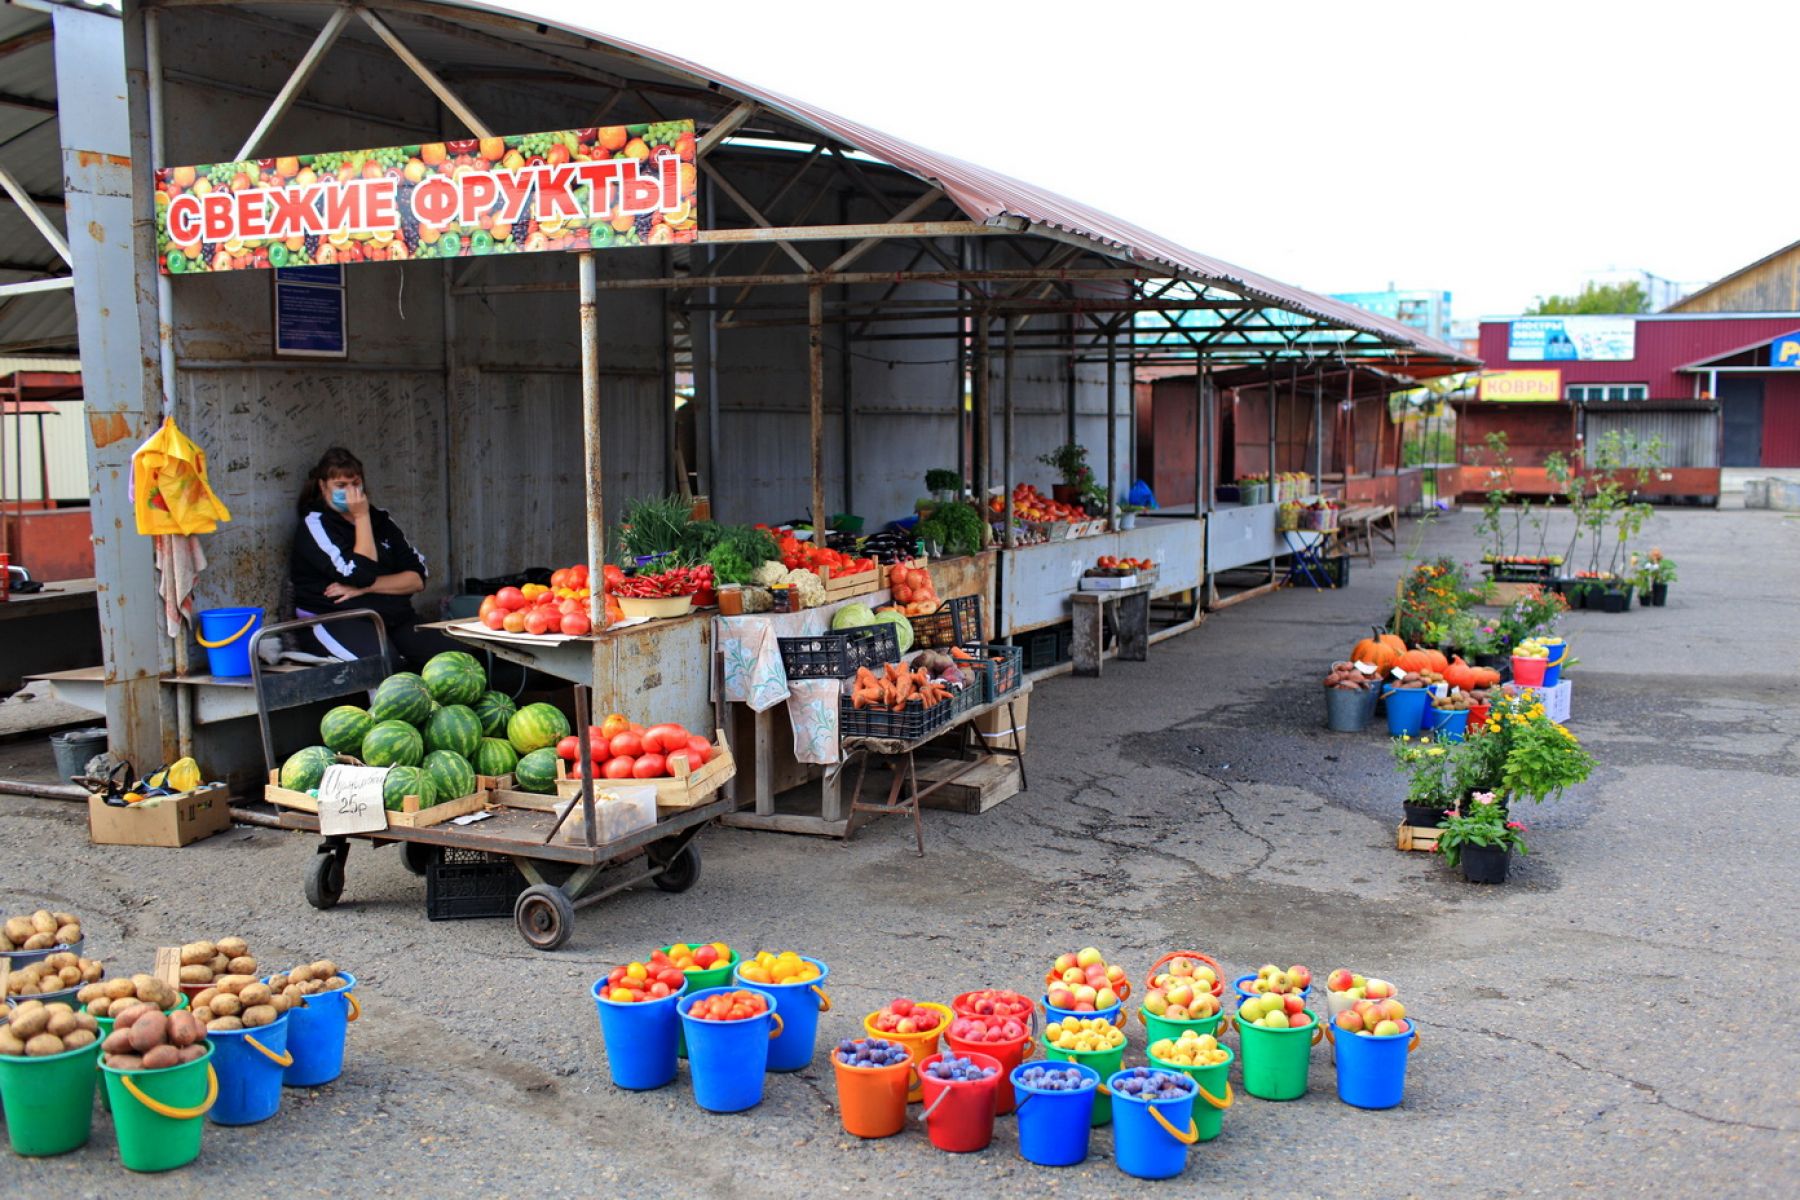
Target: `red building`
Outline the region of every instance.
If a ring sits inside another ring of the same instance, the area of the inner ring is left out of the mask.
[[[1479,352],[1485,366],[1477,399],[1459,403],[1461,458],[1465,464],[1480,462],[1485,435],[1505,429],[1517,466],[1520,492],[1551,491],[1541,467],[1551,451],[1566,453],[1612,429],[1662,441],[1662,471],[1644,490],[1669,495],[1716,497],[1720,467],[1800,467],[1800,313],[1671,313],[1636,316],[1561,316],[1505,318],[1482,321]],[[1480,490],[1471,472],[1465,472],[1464,492]]]

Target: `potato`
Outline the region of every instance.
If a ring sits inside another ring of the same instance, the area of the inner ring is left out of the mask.
[[[201,1058],[206,1054],[208,1047],[203,1041],[181,1048],[178,1052],[180,1063],[187,1063],[195,1061]]]
[[[18,1038],[9,1027],[0,1027],[0,1056],[24,1056],[26,1043]]]
[[[102,1041],[102,1051],[107,1054],[129,1053],[129,1030],[115,1029]]]
[[[272,990],[279,992],[283,991],[288,985],[290,981],[288,976],[284,973],[275,973],[269,977],[267,981]]]
[[[292,983],[303,983],[313,978],[312,968],[306,964],[292,968],[287,974],[287,979]]]
[[[291,1010],[293,1002],[284,994],[275,994],[270,997],[268,1004],[279,1014],[285,1013]]]
[[[26,1042],[26,1054],[35,1057],[45,1057],[63,1053],[65,1048],[61,1037],[45,1032],[31,1038]]]
[[[208,1006],[216,996],[220,994],[219,989],[215,987],[209,987],[196,994],[190,1001],[194,1008]]]
[[[240,937],[229,937],[218,940],[217,951],[232,959],[250,954],[247,941]]]
[[[104,994],[109,998],[116,1000],[125,999],[135,996],[135,987],[133,981],[127,978],[115,978],[104,982],[103,987]]]
[[[283,991],[284,995],[294,1002],[300,1002],[304,996],[303,985],[290,983]]]
[[[154,995],[160,984],[156,976],[146,973],[139,973],[131,976],[129,981],[135,994],[141,999],[148,1000]]]
[[[198,965],[206,965],[218,952],[213,943],[205,941],[187,943],[180,949],[180,962],[181,966]]]
[[[178,1048],[185,1047],[200,1039],[203,1031],[195,1016],[186,1012],[176,1012],[169,1017],[167,1036],[170,1043]]]
[[[159,1070],[178,1065],[180,1061],[180,1053],[178,1047],[166,1044],[153,1047],[143,1055],[143,1070]]]
[[[77,916],[71,913],[58,911],[51,914],[59,926],[66,925],[71,925],[80,926],[80,920]]]
[[[75,1014],[78,1028],[92,1032],[97,1031],[99,1027],[98,1022],[93,1015],[77,1010]]]
[[[334,975],[324,983],[326,990],[337,990],[349,986],[349,980],[341,975]]]
[[[28,1040],[46,1029],[50,1015],[46,1006],[40,1001],[29,1000],[14,1007],[10,1021],[10,1027],[14,1035],[21,1039]]]
[[[135,1022],[155,1011],[155,1007],[142,1002],[138,1002],[125,1005],[112,1015],[115,1022],[115,1028],[130,1028]]]
[[[203,965],[182,965],[179,974],[180,981],[184,984],[210,983],[213,979],[213,973],[210,967]]]
[[[75,986],[82,982],[81,970],[78,966],[70,965],[62,968],[58,974],[59,990]]]
[[[229,968],[229,956],[222,954],[215,954],[207,963],[214,971],[218,975],[227,973]]]
[[[141,1017],[130,1026],[130,1040],[132,1048],[139,1053],[144,1053],[167,1040],[168,1020],[161,1012],[152,1012]]]
[[[134,1054],[124,1053],[109,1055],[106,1060],[106,1066],[117,1071],[125,1072],[141,1070],[143,1065],[141,1057]]]
[[[77,1030],[79,1025],[72,1010],[60,1005],[53,1007],[46,1024],[45,1031],[59,1038],[63,1038]]]
[[[96,960],[80,959],[79,963],[82,981],[91,983],[100,980],[104,973],[104,964]]]
[[[268,985],[260,983],[251,983],[240,990],[238,994],[241,1003],[248,1007],[268,1004],[273,993]]]
[[[243,1022],[237,1016],[225,1016],[216,1018],[208,1023],[208,1031],[223,1031],[240,1030],[244,1028]]]
[[[17,947],[21,945],[38,932],[29,918],[14,917],[6,920],[4,927],[5,937]]]
[[[51,913],[47,910],[40,909],[33,913],[30,919],[35,932],[53,934],[58,930],[59,924]]]
[[[103,995],[84,1002],[86,1009],[95,1016],[110,1016],[111,1007],[117,1002]]]
[[[326,990],[324,980],[309,980],[299,986],[303,995],[310,995],[317,994]]]
[[[71,924],[58,927],[55,933],[56,944],[65,945],[72,945],[82,940],[82,934],[80,926]]]
[[[255,958],[247,955],[233,958],[228,965],[231,973],[251,976],[255,976],[258,964]]]
[[[243,1023],[246,1028],[255,1028],[265,1026],[273,1023],[279,1015],[271,1005],[260,1005],[246,1008],[243,1013],[242,1018]]]
[[[314,978],[326,979],[338,973],[337,965],[331,960],[320,960],[311,964],[310,969]]]
[[[79,961],[78,957],[71,952],[61,951],[47,956],[41,963],[46,968],[60,971],[64,967],[77,965]]]
[[[25,941],[22,949],[29,950],[35,950],[48,949],[58,944],[54,932],[36,933]]]
[[[97,1032],[90,1029],[78,1028],[63,1037],[64,1049],[71,1050],[76,1049],[92,1044],[97,1038]]]
[[[236,995],[229,993],[220,993],[212,1001],[209,1007],[215,1016],[222,1017],[236,1017],[242,1010],[243,1006],[241,1001]]]

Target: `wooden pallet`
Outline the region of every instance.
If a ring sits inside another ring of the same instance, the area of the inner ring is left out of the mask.
[[[1403,823],[1398,826],[1396,844],[1398,849],[1404,851],[1422,851],[1431,852],[1436,851],[1441,829],[1436,827],[1414,827]]]

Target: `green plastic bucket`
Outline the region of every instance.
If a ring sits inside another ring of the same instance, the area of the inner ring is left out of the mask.
[[[691,995],[703,989],[733,986],[733,972],[741,960],[739,952],[733,949],[729,962],[706,969],[694,969],[683,971],[687,984],[684,995]],[[681,1059],[687,1059],[685,1029],[678,1027],[677,1046],[677,1056]],[[686,942],[693,947],[710,943]],[[670,948],[667,944],[660,949],[666,955]]]
[[[13,1150],[22,1156],[52,1156],[78,1149],[89,1140],[93,1111],[96,1073],[94,1064],[100,1048],[98,1040],[87,1046],[49,1057],[0,1057],[0,1103],[4,1107],[8,1133]]]
[[[148,1173],[166,1171],[191,1163],[200,1153],[206,1115],[218,1097],[218,1080],[212,1065],[213,1046],[208,1042],[206,1054],[195,1061],[159,1070],[122,1072],[103,1065],[121,1161],[130,1170]]]
[[[1219,1029],[1225,1015],[1222,1010],[1210,1017],[1192,1020],[1172,1019],[1152,1014],[1140,1007],[1139,1015],[1146,1029],[1146,1044],[1152,1044],[1164,1038],[1179,1039],[1182,1033],[1191,1030],[1198,1034],[1219,1036]]]
[[[1228,1076],[1230,1068],[1235,1057],[1229,1047],[1221,1047],[1228,1056],[1223,1063],[1201,1066],[1190,1066],[1169,1062],[1148,1054],[1149,1065],[1165,1070],[1184,1074],[1195,1081],[1199,1090],[1193,1112],[1193,1119],[1199,1134],[1199,1141],[1210,1141],[1221,1133],[1223,1112],[1232,1106],[1234,1099]]]
[[[102,1044],[114,1029],[115,1019],[109,1016],[95,1016],[98,1027],[98,1040]],[[110,1112],[112,1107],[110,1095],[105,1088],[101,1086],[98,1090],[101,1105],[104,1110]],[[184,993],[179,996],[176,1004],[173,1008],[164,1010],[165,1014],[188,1008],[190,1003],[188,996]],[[84,1005],[82,1011],[87,1011]]]
[[[1040,1039],[1050,1060],[1076,1063],[1090,1068],[1097,1072],[1101,1079],[1107,1079],[1121,1070],[1126,1044],[1102,1051],[1070,1051],[1057,1048],[1049,1043],[1047,1036]],[[1090,1124],[1095,1127],[1108,1124],[1112,1121],[1112,1102],[1108,1093],[1103,1089],[1095,1096]]]
[[[1311,1049],[1323,1036],[1323,1027],[1311,1010],[1306,1010],[1309,1024],[1283,1029],[1269,1029],[1241,1019],[1236,1023],[1241,1049],[1243,1085],[1247,1093],[1262,1099],[1280,1101],[1298,1099],[1307,1092]]]

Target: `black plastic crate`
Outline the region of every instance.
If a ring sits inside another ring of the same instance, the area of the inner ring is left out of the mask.
[[[1323,561],[1325,569],[1324,575],[1333,585],[1340,588],[1347,587],[1349,583],[1351,566],[1349,554],[1332,556]]]
[[[876,667],[901,660],[897,632],[892,623],[883,621],[872,625],[802,637],[777,639],[785,671],[788,679],[835,678],[851,678],[861,666]]]
[[[1055,662],[1059,664],[1072,660],[1072,646],[1074,637],[1072,624],[1057,627],[1056,632],[1056,641]]]
[[[982,640],[980,597],[968,596],[954,598],[944,602],[939,609],[929,614],[910,617],[918,648],[945,648]]]
[[[992,703],[1020,686],[1024,654],[1023,648],[1015,645],[971,643],[961,648],[973,656],[973,661],[962,661],[961,666],[966,670],[971,670],[981,681],[982,703]]]
[[[426,915],[431,921],[512,917],[517,896],[526,888],[527,882],[510,859],[505,856],[441,846],[426,867]]]
[[[1025,636],[1023,660],[1024,669],[1029,672],[1043,670],[1056,665],[1058,638],[1055,629],[1036,631]]]
[[[867,737],[911,741],[947,726],[954,714],[954,702],[942,702],[927,709],[917,697],[907,701],[902,711],[896,713],[884,707],[858,709],[854,707],[850,695],[842,696],[840,707],[840,737]]]

